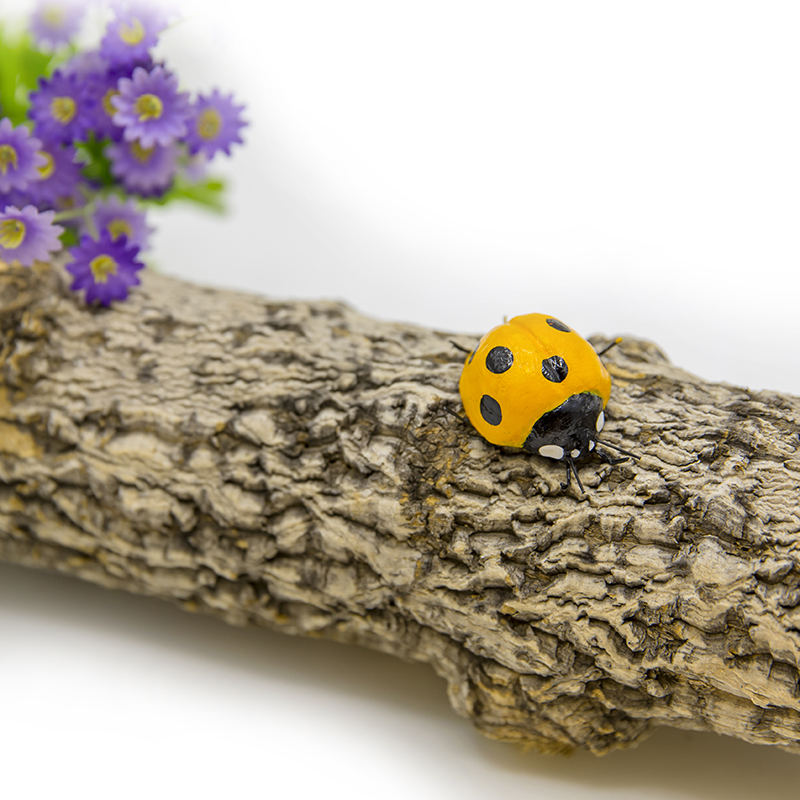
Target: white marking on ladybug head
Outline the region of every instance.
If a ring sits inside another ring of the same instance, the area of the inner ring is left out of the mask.
[[[601,411],[597,418],[596,425],[596,429],[598,433],[602,431],[604,426],[605,419],[603,410]]]
[[[570,455],[573,459],[577,458],[581,455],[581,451],[579,449],[575,449],[571,451]]]
[[[594,449],[595,445],[595,441],[594,440],[590,440],[588,446],[588,448],[590,451]]]
[[[564,451],[562,447],[555,445],[544,445],[539,448],[539,454],[542,456],[553,459],[560,460],[564,458]]]

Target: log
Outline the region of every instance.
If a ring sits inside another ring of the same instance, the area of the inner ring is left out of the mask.
[[[605,358],[614,383],[603,439],[637,453],[638,460],[616,466],[586,460],[579,469],[586,492],[562,487],[562,465],[484,441],[463,417],[457,386],[463,356],[452,343],[472,348],[478,337],[370,319],[336,302],[286,302],[196,286],[149,271],[128,302],[91,310],[67,290],[67,274],[56,264],[0,271],[0,559],[70,574],[101,585],[156,596],[230,622],[355,643],[430,665],[447,680],[451,704],[484,734],[555,753],[584,747],[598,754],[636,743],[657,725],[712,731],[800,752],[800,515],[798,509],[800,398],[706,382],[676,367],[651,343],[628,338]]]

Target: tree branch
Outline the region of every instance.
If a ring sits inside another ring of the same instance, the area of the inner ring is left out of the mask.
[[[599,753],[636,742],[656,724],[704,729],[800,751],[800,556],[798,398],[705,382],[671,365],[653,344],[628,339],[606,358],[614,382],[604,439],[640,454],[639,461],[614,467],[585,461],[579,469],[587,494],[561,489],[562,465],[484,442],[464,419],[456,387],[463,358],[451,341],[472,348],[477,338],[368,319],[335,302],[289,303],[198,287],[151,272],[126,304],[88,310],[66,290],[65,274],[57,267],[0,271],[0,559],[69,573],[109,587],[154,595],[230,621],[360,644],[432,665],[448,682],[452,705],[487,735],[554,751],[585,747]]]

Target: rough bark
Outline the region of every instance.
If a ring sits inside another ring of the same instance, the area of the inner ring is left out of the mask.
[[[705,382],[671,365],[653,344],[629,339],[606,357],[614,384],[603,438],[640,454],[639,461],[614,467],[588,461],[579,469],[587,494],[562,489],[562,466],[518,451],[493,447],[449,411],[462,413],[457,390],[462,358],[451,341],[470,347],[477,338],[370,320],[335,302],[282,302],[202,288],[150,272],[130,300],[111,309],[87,309],[67,291],[59,267],[0,271],[0,559],[69,573],[102,585],[155,595],[227,620],[364,645],[430,664],[447,679],[453,706],[487,735],[555,751],[584,746],[598,753],[636,742],[656,724],[708,730],[800,751],[800,518],[798,506],[800,398]]]

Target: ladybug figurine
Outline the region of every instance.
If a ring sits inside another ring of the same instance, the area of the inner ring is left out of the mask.
[[[597,446],[597,438],[604,425],[604,409],[610,397],[611,379],[599,356],[622,340],[618,339],[598,354],[589,343],[557,318],[542,313],[518,316],[488,332],[466,359],[459,384],[460,395],[469,420],[481,435],[493,444],[523,448],[538,455],[566,462],[566,489],[573,473],[580,489],[584,491],[574,463],[593,452],[609,463],[618,463],[628,458],[614,458]],[[632,458],[634,454],[605,442],[603,444]]]

